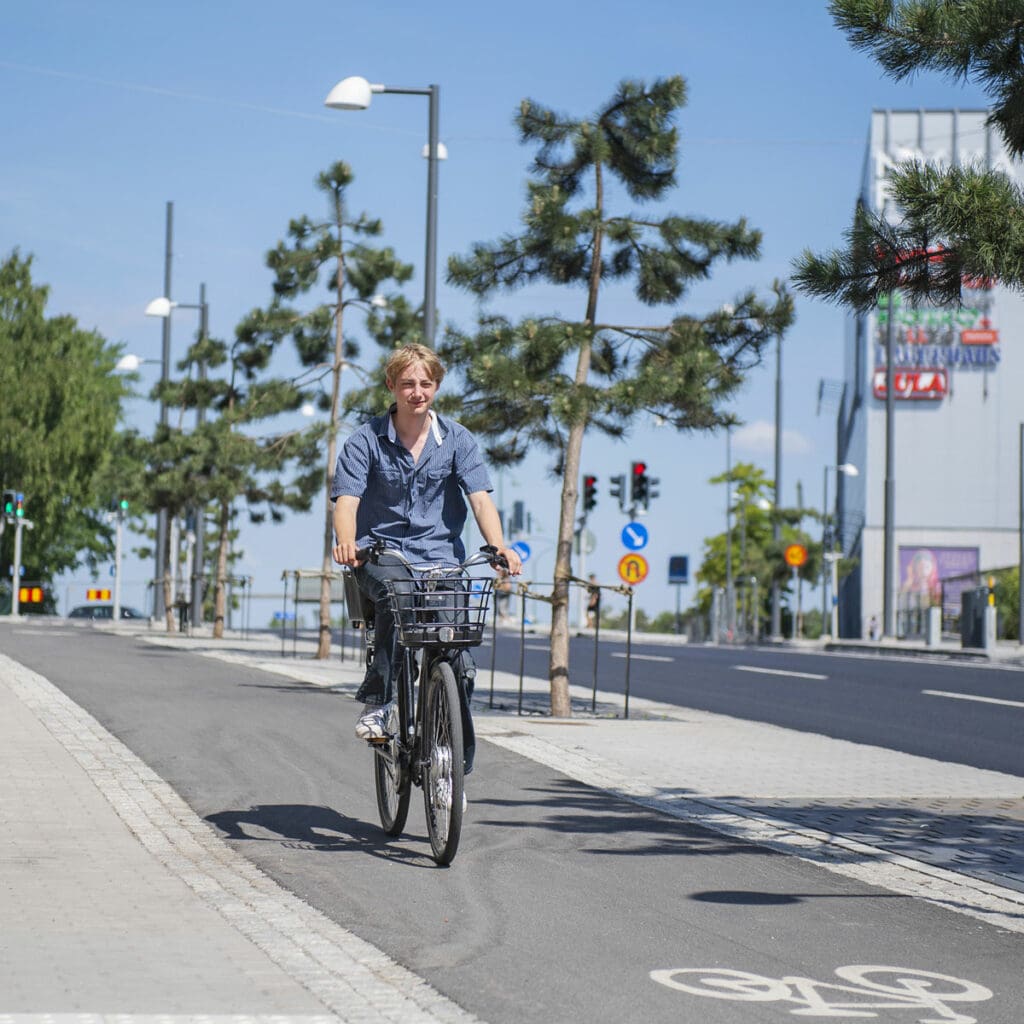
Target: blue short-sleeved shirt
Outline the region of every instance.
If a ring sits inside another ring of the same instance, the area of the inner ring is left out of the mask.
[[[432,413],[432,429],[417,463],[397,438],[391,416],[394,406],[386,414],[375,417],[355,431],[345,442],[337,460],[331,491],[332,500],[344,495],[360,498],[356,523],[356,544],[362,548],[381,538],[413,561],[457,563],[466,558],[461,536],[468,510],[463,495],[494,489],[474,435],[458,422]]]

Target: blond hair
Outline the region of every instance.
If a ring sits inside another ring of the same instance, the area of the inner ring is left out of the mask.
[[[409,343],[395,350],[389,358],[385,367],[385,380],[388,387],[393,386],[401,374],[409,367],[415,363],[422,363],[428,374],[435,384],[439,386],[445,376],[445,370],[435,352],[431,349],[421,344],[415,343]]]

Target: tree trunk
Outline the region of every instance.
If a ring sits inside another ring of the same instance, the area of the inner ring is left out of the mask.
[[[571,717],[569,662],[569,617],[571,561],[582,446],[589,413],[585,408],[577,421],[570,424],[563,467],[563,480],[553,585],[549,672],[552,716]],[[603,234],[603,179],[601,163],[595,163],[595,204],[597,213],[593,239],[586,319],[588,327],[596,323],[597,303],[601,280],[601,257]],[[593,334],[581,339],[575,378],[576,389],[581,389],[586,384],[590,371]]]
[[[172,570],[170,538],[171,539],[170,519],[168,515],[168,528],[165,532],[164,569],[164,578],[157,584],[163,587],[166,632],[171,633],[177,632],[177,626],[175,618],[175,608],[172,599]]]
[[[222,638],[224,633],[226,612],[226,586],[229,540],[230,506],[228,502],[222,501],[220,509],[217,564],[215,579],[214,600],[214,613],[213,636],[217,638]]]
[[[336,201],[336,221],[338,237],[336,288],[335,339],[334,361],[332,371],[332,397],[328,443],[325,488],[325,519],[319,609],[319,628],[316,658],[321,660],[329,658],[331,645],[330,600],[331,596],[330,577],[334,570],[333,553],[333,512],[330,494],[335,466],[337,446],[336,438],[339,426],[340,390],[344,354],[343,343],[343,313],[344,259],[342,245],[343,213],[340,194]]]
[[[574,531],[580,460],[585,423],[581,422],[571,427],[566,448],[552,599],[552,618],[549,672],[552,716],[566,718],[572,715],[569,687],[569,620],[570,589],[569,580],[572,575],[571,555]],[[586,342],[579,352],[579,368],[590,363],[590,343]]]

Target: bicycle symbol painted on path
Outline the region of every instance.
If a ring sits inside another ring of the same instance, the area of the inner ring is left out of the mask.
[[[926,1010],[928,1014],[916,1018],[916,1024],[976,1024],[976,1019],[951,1008],[950,1003],[982,1002],[993,998],[993,992],[977,983],[937,973],[909,968],[863,965],[837,967],[834,972],[845,984],[815,981],[809,978],[791,976],[775,979],[743,971],[720,968],[682,968],[650,971],[651,979],[672,989],[692,995],[741,1002],[775,1002],[792,1004],[789,1014],[809,1018],[877,1018],[879,1009]]]

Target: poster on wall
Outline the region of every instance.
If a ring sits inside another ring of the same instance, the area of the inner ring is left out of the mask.
[[[900,604],[905,607],[926,607],[942,605],[944,617],[960,615],[961,594],[976,585],[976,576],[980,567],[978,547],[912,547],[900,545],[899,550],[899,584]]]

